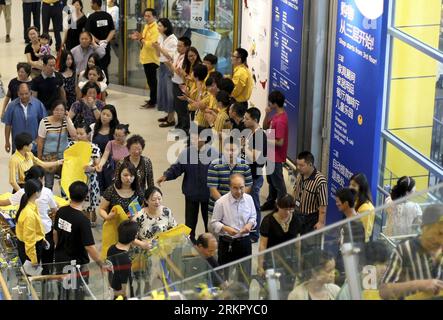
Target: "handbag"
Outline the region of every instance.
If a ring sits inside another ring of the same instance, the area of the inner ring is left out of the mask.
[[[55,153],[51,153],[44,155],[42,155],[42,160],[46,162],[51,162],[59,160],[58,157],[59,150],[61,141],[61,136],[63,128],[63,120],[60,128],[58,137],[57,148]],[[61,170],[61,165],[57,165],[46,169],[47,172],[53,174],[59,174],[60,176]]]
[[[108,159],[103,168],[103,173],[104,183],[106,187],[107,187],[113,184],[115,175],[116,166],[116,162],[113,158],[113,144],[111,140],[110,146],[111,144],[111,148],[110,153]]]

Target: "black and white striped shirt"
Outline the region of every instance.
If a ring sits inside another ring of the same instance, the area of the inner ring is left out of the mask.
[[[327,196],[327,180],[323,174],[316,169],[315,168],[310,177],[305,180],[302,174],[300,174],[297,176],[294,188],[294,196],[297,205],[299,203],[298,212],[304,214],[310,214],[319,212],[319,207],[325,206],[326,208],[328,199]]]
[[[443,281],[443,254],[441,253],[434,261],[431,256],[422,246],[420,240],[420,236],[412,239],[401,242],[393,252],[387,269],[382,279],[382,283],[401,283],[415,280],[438,279]]]

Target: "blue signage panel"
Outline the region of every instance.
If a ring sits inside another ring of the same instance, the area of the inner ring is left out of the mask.
[[[303,16],[303,0],[273,0],[272,8],[273,12],[272,29],[272,37],[270,61],[270,91],[277,90],[281,91],[286,97],[286,111],[288,116],[289,126],[289,135],[288,158],[295,163],[297,155],[297,131],[299,112],[300,90],[300,79],[302,44]]]
[[[381,116],[383,101],[385,59],[387,32],[388,1],[379,0],[375,1],[347,0],[340,0],[338,6],[336,44],[332,109],[328,189],[329,193],[327,216],[327,224],[332,223],[342,219],[342,214],[338,212],[335,202],[335,193],[337,189],[348,186],[351,176],[356,173],[364,173],[367,177],[371,187],[372,193],[375,197],[377,188],[381,129]]]

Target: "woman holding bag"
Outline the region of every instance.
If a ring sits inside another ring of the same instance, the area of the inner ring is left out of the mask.
[[[103,185],[105,190],[112,184],[115,173],[117,163],[122,160],[130,154],[126,145],[126,140],[128,135],[130,134],[129,129],[129,124],[118,124],[115,129],[114,136],[114,140],[112,140],[107,143],[103,153],[103,155],[97,168],[97,172],[102,172],[104,177]]]
[[[68,136],[72,139],[76,139],[76,130],[72,122],[67,113],[67,108],[65,102],[60,100],[55,102],[52,107],[52,115],[42,119],[39,126],[37,142],[37,152],[38,158],[44,161],[54,161],[63,159],[63,154],[68,145]],[[52,190],[54,182],[54,174],[60,172],[60,167],[55,167],[50,170],[46,169],[45,178],[45,187],[46,187]]]

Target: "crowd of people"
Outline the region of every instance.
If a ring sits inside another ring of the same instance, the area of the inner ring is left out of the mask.
[[[252,244],[258,242],[259,252],[325,227],[328,202],[327,178],[316,168],[313,154],[308,151],[300,152],[296,161],[298,173],[292,190],[287,190],[283,172],[289,141],[285,97],[279,90],[269,94],[264,116],[258,108],[248,106],[254,83],[247,63],[248,51],[242,48],[234,49],[231,58],[233,73],[227,76],[216,71],[217,56],[209,54],[202,58],[187,36],[175,37],[172,23],[166,18],[159,18],[155,9],[149,8],[144,11],[145,28],[129,37],[140,44],[140,62],[144,69],[150,92],[143,109],[157,108],[165,114],[158,119],[160,128],[173,127],[183,133],[188,142],[175,161],[158,179],[154,178],[152,161],[143,154],[147,138],[129,132],[130,125],[119,122],[118,107],[106,103],[111,44],[115,37],[118,21],[114,1],[109,1],[112,15],[101,10],[102,0],[91,0],[92,15],[83,15],[83,1],[73,0],[77,27],[71,26],[62,40],[60,33],[61,1],[42,0],[43,34],[34,16],[34,26],[30,26],[30,13],[38,14],[35,4],[41,1],[23,1],[27,60],[17,64],[17,77],[10,80],[2,108],[2,121],[5,125],[5,151],[12,154],[9,163],[9,182],[14,193],[9,200],[2,200],[1,205],[20,204],[15,220],[20,260],[34,265],[75,260],[81,265],[89,264],[89,256],[105,269],[104,259],[109,258],[115,265],[130,266],[128,251],[131,245],[150,251],[157,235],[178,226],[174,214],[163,202],[162,184],[183,176],[182,188],[186,224],[191,230],[190,239],[213,268],[249,256],[252,251]],[[410,226],[424,224],[424,232],[435,236],[422,238],[424,260],[435,253],[441,243],[441,208],[422,213],[419,206],[410,201],[396,206],[392,202],[414,191],[415,182],[412,177],[402,177],[392,191],[386,228],[388,235],[401,235],[413,230]],[[349,187],[336,191],[336,206],[346,219],[368,211],[372,213],[352,222],[352,229],[342,228],[339,243],[348,242],[350,238],[370,252],[375,218],[374,205],[367,179],[362,172],[351,176]],[[297,283],[286,299],[336,299],[349,293],[333,284],[334,272],[340,265],[338,257],[321,250],[318,242],[302,248],[305,282]],[[86,174],[88,183],[76,181],[66,190],[60,189],[60,197],[69,194],[70,205],[59,208],[54,201],[54,181],[60,178],[64,152],[80,142],[89,144],[92,150],[89,163],[82,169]],[[395,253],[383,280],[383,297],[396,297],[415,290],[443,289],[441,281],[415,283],[402,287],[396,282],[417,280],[420,276],[410,274],[409,265],[403,265],[401,247]],[[98,216],[106,223],[118,218],[117,205],[128,215],[114,230],[116,241],[99,252],[91,228],[96,226]],[[110,281],[116,295],[124,295],[131,277],[129,268],[117,269]],[[262,276],[273,263],[267,255],[259,257],[256,273]],[[49,17],[53,22],[58,58],[50,54]],[[435,260],[441,273],[427,265],[428,273],[420,280],[441,278],[442,258]],[[265,175],[269,186],[266,202],[259,204]],[[205,233],[195,238],[199,212],[202,217]],[[249,261],[242,265],[246,274],[255,273]],[[141,209],[131,213],[132,203],[137,203]],[[292,251],[286,253],[289,260],[296,254]],[[416,249],[421,240],[412,240]],[[219,260],[213,258],[217,247]]]

